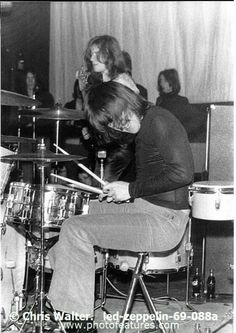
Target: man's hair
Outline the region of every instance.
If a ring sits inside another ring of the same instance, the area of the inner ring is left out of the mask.
[[[130,54],[128,52],[123,50],[122,53],[124,58],[125,66],[125,71],[130,74],[131,77],[132,75],[132,60]]]
[[[105,64],[108,70],[109,75],[112,80],[119,74],[125,72],[125,65],[124,60],[120,46],[120,45],[116,38],[108,35],[104,35],[100,36],[96,36],[89,40],[84,56],[84,59],[87,66],[88,72],[93,72],[93,68],[91,60],[90,61],[91,55],[91,48],[96,45],[99,49],[98,57],[99,61]]]
[[[75,101],[78,97],[79,98],[82,100],[83,99],[82,92],[81,93],[79,86],[79,82],[77,78],[74,83],[73,92],[72,96]]]
[[[178,73],[176,69],[168,69],[161,71],[158,76],[158,92],[159,90],[160,94],[164,94],[164,93],[160,84],[160,78],[162,74],[166,80],[172,88],[172,93],[179,93],[181,88],[179,77]]]
[[[120,132],[113,129],[108,125],[112,123],[117,128],[122,130],[122,128],[128,120],[125,116],[131,111],[136,114],[138,118],[141,118],[145,113],[150,104],[138,94],[135,93],[130,89],[122,84],[112,81],[100,83],[99,85],[90,88],[85,98],[85,109],[86,115],[91,125],[100,133],[101,133],[106,137],[116,139]]]

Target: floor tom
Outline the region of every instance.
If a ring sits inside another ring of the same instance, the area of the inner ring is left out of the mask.
[[[234,187],[232,182],[228,182],[224,181],[221,182],[217,181],[203,181],[194,183],[189,187],[189,203],[192,208],[192,216],[195,218],[214,221],[223,220],[234,220]]]

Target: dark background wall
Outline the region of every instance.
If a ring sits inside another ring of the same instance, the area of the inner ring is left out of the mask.
[[[5,7],[3,3],[1,5],[1,88],[7,90],[14,90],[14,75],[18,59],[23,56],[25,63],[25,68],[32,67],[40,77],[40,79],[47,89],[49,84],[49,39],[50,17],[50,2],[46,1],[39,2],[35,1],[26,2],[12,2],[12,7]]]
[[[49,86],[49,53],[50,19],[50,1],[32,1],[28,2],[24,1],[22,2],[10,2],[10,7],[1,1],[1,89],[11,91],[15,91],[19,93],[16,86],[17,68],[17,64],[20,59],[24,59],[24,70],[30,69],[35,71],[37,75],[37,80],[47,91]],[[9,135],[17,135],[17,107],[7,106],[1,106],[1,133]]]

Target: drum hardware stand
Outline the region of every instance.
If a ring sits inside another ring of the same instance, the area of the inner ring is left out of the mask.
[[[36,139],[36,119],[34,116],[32,120],[33,129],[32,138],[35,139]],[[33,182],[35,182],[36,178],[36,165],[34,161],[33,163]],[[35,109],[35,107],[32,108]]]
[[[211,109],[212,105],[209,107],[207,107],[207,115],[206,134],[206,143],[205,162],[204,169],[202,178],[203,178],[204,181],[208,180],[209,172],[209,160],[210,140],[210,129],[211,113]],[[206,225],[204,222],[204,228],[202,242],[202,257],[201,268],[202,280],[203,286],[202,284],[203,292],[204,294],[205,292],[205,270],[206,250]]]
[[[100,308],[107,314],[111,314],[110,313],[105,307],[107,295],[107,271],[108,267],[109,251],[104,249],[101,251],[103,255],[103,260],[102,273],[100,277],[100,294],[101,300],[100,304],[95,307],[94,310],[94,311]]]
[[[198,312],[189,302],[189,292],[190,274],[190,265],[192,261],[193,253],[193,249],[191,243],[191,232],[192,222],[192,218],[190,215],[189,219],[189,223],[188,238],[188,242],[186,246],[187,256],[187,275],[186,280],[187,278],[186,284],[187,282],[186,291],[186,295],[185,304],[187,308],[194,312]]]
[[[22,317],[23,315],[23,311],[26,306],[26,304],[23,308],[22,304],[24,296],[22,292],[22,295],[18,293],[15,289],[15,285],[14,280],[12,269],[16,268],[15,267],[11,262],[11,267],[7,267],[11,269],[11,277],[13,289],[12,291],[13,295],[13,299],[11,303],[11,313],[14,313],[16,320],[11,319],[7,321],[7,323],[2,328],[2,332],[4,332],[12,326],[14,326],[18,329],[20,329],[20,325],[19,321]],[[15,309],[12,310],[13,305],[15,305]],[[4,315],[4,313],[1,314]]]
[[[18,114],[18,124],[17,135],[19,139],[21,136],[21,116],[22,115]],[[20,170],[20,161],[17,161],[17,170]],[[18,142],[18,146],[17,150],[19,153],[20,149],[20,142]]]
[[[35,139],[36,139],[36,117],[33,117],[32,120],[32,138]],[[21,136],[21,114],[18,114],[18,124],[17,135],[19,139]],[[36,169],[35,162],[33,162],[32,169],[33,167],[32,173],[33,177],[32,182],[35,183],[36,175]],[[20,168],[20,161],[17,161],[17,170],[21,169]],[[18,148],[17,150],[19,153],[20,149],[20,142],[18,142]],[[32,109],[32,110],[37,108],[34,106],[30,108]],[[22,172],[21,171],[21,176],[18,178],[23,178]],[[35,96],[32,98],[35,99]],[[20,111],[20,108],[19,109]]]
[[[60,121],[58,118],[56,121],[56,145],[59,146],[59,135],[60,125]],[[60,111],[60,107],[63,105],[59,103],[56,103],[55,106],[56,110]],[[58,162],[55,162],[55,174],[58,174]],[[56,179],[55,177],[55,183],[59,182],[58,181],[57,177]],[[56,154],[58,153],[58,149],[56,146]]]
[[[41,190],[41,212],[40,237],[39,260],[38,266],[37,268],[35,294],[35,302],[31,307],[29,313],[31,313],[36,306],[36,317],[38,322],[35,326],[36,330],[36,333],[44,333],[43,326],[44,328],[44,316],[45,312],[44,309],[48,310],[46,307],[46,301],[50,305],[50,309],[54,312],[57,311],[53,307],[51,302],[46,295],[44,288],[45,288],[44,270],[45,262],[45,250],[44,245],[45,241],[44,236],[44,208],[45,178],[45,164],[42,160],[40,164],[40,161],[39,163]],[[46,150],[46,147],[44,143],[44,139],[43,138],[38,146],[38,150]],[[60,319],[57,319],[59,323],[61,330],[65,333],[66,332],[62,324]],[[27,321],[27,317],[24,321],[20,331],[21,333]]]

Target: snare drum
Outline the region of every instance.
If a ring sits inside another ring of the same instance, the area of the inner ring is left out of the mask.
[[[64,186],[60,184],[45,184],[44,201],[44,227],[57,226],[55,227],[61,226],[64,220],[74,215],[78,215],[83,213],[83,207],[84,199],[80,192],[74,189]],[[41,196],[39,188],[35,191],[31,220],[32,225],[38,226],[41,219]]]
[[[61,226],[65,219],[75,215],[86,213],[85,210],[88,209],[89,199],[88,197],[82,195],[81,193],[74,189],[69,188],[60,184],[46,184],[44,194],[44,227],[56,226],[55,227]],[[12,182],[10,185],[5,216],[5,223],[14,222],[29,223],[33,226],[40,226],[41,216],[41,195],[40,186],[21,182]]]
[[[193,183],[189,188],[189,203],[192,208],[192,215],[194,218],[217,221],[222,220],[234,220],[234,187],[232,182],[205,181]]]
[[[177,249],[171,253],[165,254],[160,254],[153,252],[149,253],[143,266],[143,272],[147,274],[166,273],[174,271],[178,272],[178,271],[187,267],[188,253],[187,248],[188,250],[188,233],[187,229]],[[111,263],[115,269],[117,268],[123,271],[127,271],[129,269],[134,270],[137,262],[137,253],[128,251],[112,251],[109,258],[109,263]]]

